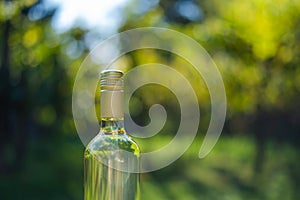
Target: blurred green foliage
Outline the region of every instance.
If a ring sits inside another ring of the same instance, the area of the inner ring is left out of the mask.
[[[228,101],[228,112],[223,135],[210,155],[202,160],[197,159],[197,154],[203,138],[203,134],[198,136],[184,156],[170,166],[158,171],[142,175],[142,189],[143,199],[268,199],[296,199],[299,195],[300,172],[299,150],[300,86],[300,0],[203,1],[187,0],[136,1],[129,1],[123,14],[126,20],[118,31],[147,26],[165,27],[177,30],[194,38],[208,51],[217,64],[224,80]],[[89,50],[87,37],[92,31],[81,28],[80,24],[63,33],[57,33],[50,24],[57,9],[43,7],[43,1],[28,0],[24,1],[0,1],[0,183],[1,199],[83,199],[83,146],[76,134],[71,111],[72,89],[77,70]],[[169,115],[168,122],[161,133],[147,140],[137,139],[144,153],[168,143],[177,127],[179,113],[178,104],[173,94],[163,87],[155,86],[146,86],[137,90],[131,102],[131,109],[134,119],[140,124],[148,124],[148,108],[155,103],[160,103],[166,106]],[[154,62],[168,65],[173,67],[187,77],[197,92],[201,110],[201,120],[199,133],[204,133],[207,129],[210,107],[209,96],[202,78],[194,76],[195,72],[187,61],[168,52],[148,49],[132,52],[120,58],[114,65],[123,66],[125,71],[138,65]],[[97,42],[101,34],[94,37]]]

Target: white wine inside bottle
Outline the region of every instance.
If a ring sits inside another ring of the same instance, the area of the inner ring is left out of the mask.
[[[118,99],[114,101],[113,98],[122,98],[123,92],[123,73],[115,70],[108,70],[101,73],[101,115],[100,130],[94,139],[87,145],[84,156],[85,175],[84,178],[84,200],[140,200],[139,172],[138,174],[140,150],[138,146],[126,133],[124,128],[123,113],[122,105],[122,100]],[[106,106],[111,107],[118,108],[117,112],[106,107]],[[115,95],[107,95],[107,93],[113,91]],[[102,108],[105,105],[105,109]]]

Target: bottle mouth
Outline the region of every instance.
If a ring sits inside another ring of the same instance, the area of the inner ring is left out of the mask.
[[[112,69],[110,70],[104,70],[101,72],[100,79],[100,84],[101,90],[122,90],[123,88],[124,82],[123,77],[124,73],[123,72],[119,70]]]
[[[105,70],[101,71],[101,78],[109,77],[114,78],[121,78],[124,74],[121,70],[111,69],[107,70]]]

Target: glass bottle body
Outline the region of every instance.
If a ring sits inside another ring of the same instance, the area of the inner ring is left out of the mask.
[[[140,198],[139,177],[138,169],[139,165],[139,159],[140,151],[137,145],[126,133],[123,127],[123,119],[107,118],[102,118],[100,131],[96,137],[87,145],[84,156],[85,174],[84,179],[84,200],[137,200]]]

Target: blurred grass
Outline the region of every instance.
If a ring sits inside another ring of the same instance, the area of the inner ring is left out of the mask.
[[[290,171],[291,167],[298,168],[297,158],[299,154],[297,149],[289,145],[282,145],[270,142],[267,149],[267,157],[263,167],[261,174],[256,174],[253,169],[254,167],[254,159],[256,152],[254,140],[247,136],[239,136],[235,137],[223,136],[219,141],[209,156],[201,160],[197,158],[198,152],[201,145],[201,139],[195,141],[187,152],[178,160],[173,164],[159,171],[143,175],[143,196],[147,199],[238,199],[296,199],[299,194],[293,173]]]
[[[256,151],[254,140],[250,136],[239,135],[234,137],[226,136],[222,136],[212,152],[204,159],[199,159],[197,155],[202,142],[200,138],[197,138],[184,155],[179,159],[169,166],[155,172],[147,173],[141,175],[142,185],[142,195],[144,200],[158,199],[165,200],[187,200],[222,199],[226,200],[253,199],[268,199],[272,200],[291,199],[296,199],[299,194],[299,184],[296,183],[300,176],[299,169],[299,150],[291,145],[269,142],[267,146],[267,153],[265,161],[263,165],[263,171],[259,174],[254,173],[253,166],[254,158]],[[60,140],[31,142],[28,152],[24,167],[20,168],[14,175],[1,178],[0,187],[2,192],[1,199],[83,199],[83,146],[78,138],[66,137]],[[145,153],[153,147],[154,142],[148,143],[147,139],[141,140],[141,138],[138,142]],[[155,142],[155,146],[168,143],[172,138],[169,136],[158,136]]]

